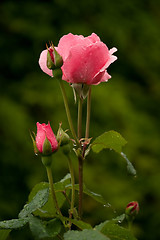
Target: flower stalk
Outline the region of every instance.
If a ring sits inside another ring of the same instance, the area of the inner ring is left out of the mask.
[[[81,149],[78,150],[80,150],[78,154],[79,170],[79,207],[78,211],[80,219],[82,216],[82,211],[83,195],[83,159],[81,151]],[[83,100],[80,96],[79,98],[78,107],[78,116],[77,129],[77,133],[79,141],[80,141],[80,140],[82,136],[82,114]]]
[[[64,82],[60,79],[58,79],[59,81],[60,86],[64,102],[66,112],[69,125],[72,135],[75,140],[78,145],[79,143],[79,142],[76,135],[73,124],[69,108],[67,97],[63,83]]]
[[[90,123],[90,119],[91,105],[91,86],[90,86],[87,99],[87,113],[86,124],[86,128],[85,137],[86,139],[89,138],[89,133]]]
[[[48,177],[50,189],[51,195],[56,209],[58,214],[62,216],[61,210],[60,209],[58,205],[58,203],[55,192],[54,187],[53,179],[51,167],[50,166],[46,166],[46,169]]]
[[[128,228],[131,232],[132,229],[132,226],[133,222],[132,221],[128,221]]]
[[[79,165],[79,207],[78,211],[80,219],[82,217],[82,213],[83,201],[83,158],[81,155],[78,157]]]
[[[77,134],[79,141],[81,139],[82,135],[82,111],[83,99],[79,97],[78,108],[78,115],[77,130]]]
[[[71,176],[72,193],[71,198],[71,206],[69,216],[70,220],[71,219],[74,212],[74,208],[75,196],[75,183],[74,172],[72,163],[69,153],[67,156],[69,168]]]

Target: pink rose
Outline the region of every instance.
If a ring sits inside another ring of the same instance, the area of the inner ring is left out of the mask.
[[[42,123],[41,125],[38,121],[37,123],[37,127],[36,144],[37,148],[40,153],[44,153],[44,155],[47,150],[47,153],[51,154],[52,152],[56,151],[58,147],[58,143],[54,134],[51,127],[49,121],[48,124]],[[50,144],[48,145],[50,146],[46,145],[45,144],[46,138],[48,140]]]
[[[111,63],[115,61],[118,58],[112,54],[118,50],[115,47],[109,50],[107,46],[102,42],[98,36],[94,33],[87,37],[80,35],[74,35],[70,33],[68,35],[64,35],[60,40],[58,46],[54,49],[61,55],[63,60],[63,64],[61,68],[63,73],[62,79],[70,83],[83,83],[89,85],[98,84],[101,82],[109,81],[107,80],[112,77],[105,71]],[[53,76],[52,70],[47,68],[47,49],[43,51],[40,56],[39,63],[42,70],[48,75]]]

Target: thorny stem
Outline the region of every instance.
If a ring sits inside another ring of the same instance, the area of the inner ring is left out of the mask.
[[[52,197],[56,208],[59,215],[60,214],[62,216],[63,216],[59,207],[58,204],[54,188],[53,178],[52,173],[51,167],[49,166],[46,167],[48,177],[49,183],[51,194]]]

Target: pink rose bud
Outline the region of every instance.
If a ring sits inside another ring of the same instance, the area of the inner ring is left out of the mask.
[[[115,47],[109,50],[107,46],[102,42],[98,36],[94,33],[87,37],[80,35],[74,35],[70,33],[68,35],[64,35],[60,40],[58,45],[55,49],[62,58],[63,60],[63,64],[61,68],[63,73],[62,79],[72,84],[79,84],[95,85],[101,82],[105,82],[112,77],[107,73],[108,66],[118,58],[112,54],[118,50]],[[53,76],[52,70],[47,67],[47,50],[43,50],[40,56],[39,63],[42,70],[48,75]],[[53,54],[54,53],[50,53],[50,57],[54,59]]]
[[[50,47],[50,48],[47,47],[48,52],[47,53],[47,66],[48,68],[53,70],[61,67],[63,63],[62,57],[60,56],[53,45],[53,43]]]
[[[128,220],[133,220],[138,213],[139,211],[139,205],[137,201],[134,201],[130,202],[126,207],[126,211],[125,209],[126,216]]]
[[[52,130],[49,121],[48,124],[42,123],[41,125],[38,121],[37,123],[37,133],[35,141],[37,149],[41,154],[46,156],[49,155],[50,155],[58,149],[58,143],[54,134]]]

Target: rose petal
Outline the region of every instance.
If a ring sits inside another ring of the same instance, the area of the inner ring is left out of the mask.
[[[47,54],[48,50],[46,49],[47,50],[43,50],[40,55],[39,62],[40,67],[42,70],[44,72],[52,77],[53,77],[52,70],[50,70],[47,66]]]
[[[102,71],[103,71],[107,68],[108,68],[110,64],[117,60],[117,57],[111,54],[113,53],[118,50],[114,47],[115,48],[110,49],[109,52],[109,56],[108,60],[101,70]]]
[[[49,121],[48,124],[42,123],[41,125],[38,121],[37,123],[37,130],[36,141],[36,145],[40,153],[41,151],[41,154],[43,150],[43,146],[46,136],[49,141],[51,145],[53,153],[57,148],[58,146],[58,143],[54,134],[51,127]]]
[[[101,80],[101,82],[106,82],[111,78],[111,74],[110,76],[106,70]]]
[[[85,38],[85,39],[89,39],[92,43],[99,42],[100,40],[100,38],[94,33],[91,34],[91,35]]]
[[[104,72],[99,72],[92,80],[92,85],[97,85],[101,82],[107,82],[109,78],[110,80],[111,76],[106,72],[108,71],[102,71]]]
[[[108,53],[112,54],[117,51],[117,48],[114,47],[108,51],[110,52]]]
[[[58,145],[56,138],[53,132],[49,122],[48,123],[48,124],[43,127],[44,130],[46,134],[47,139],[50,141],[52,149],[52,151],[55,151],[57,149]]]
[[[81,35],[74,35],[70,33],[68,34],[63,36],[60,40],[58,46],[58,53],[62,56],[63,60],[64,61],[65,61],[69,54],[71,47],[76,45],[78,44],[82,44],[83,41],[84,43],[84,37]]]
[[[109,52],[107,47],[104,43],[100,42],[96,42],[95,44],[90,45],[86,47],[83,45],[77,45],[71,48],[69,57],[67,58],[62,67],[62,69],[68,81],[72,82],[73,83],[81,83],[92,84],[92,80],[100,71],[109,59]]]
[[[38,122],[37,123],[37,130],[36,141],[36,145],[40,153],[41,152],[42,154],[42,149],[45,138],[45,132],[43,126],[43,125]]]
[[[100,72],[96,75],[94,75],[96,76],[92,79],[91,84],[96,85],[98,85],[101,81],[103,77],[103,76],[105,73],[105,71],[101,72]],[[88,82],[88,84],[89,84],[89,83]]]

